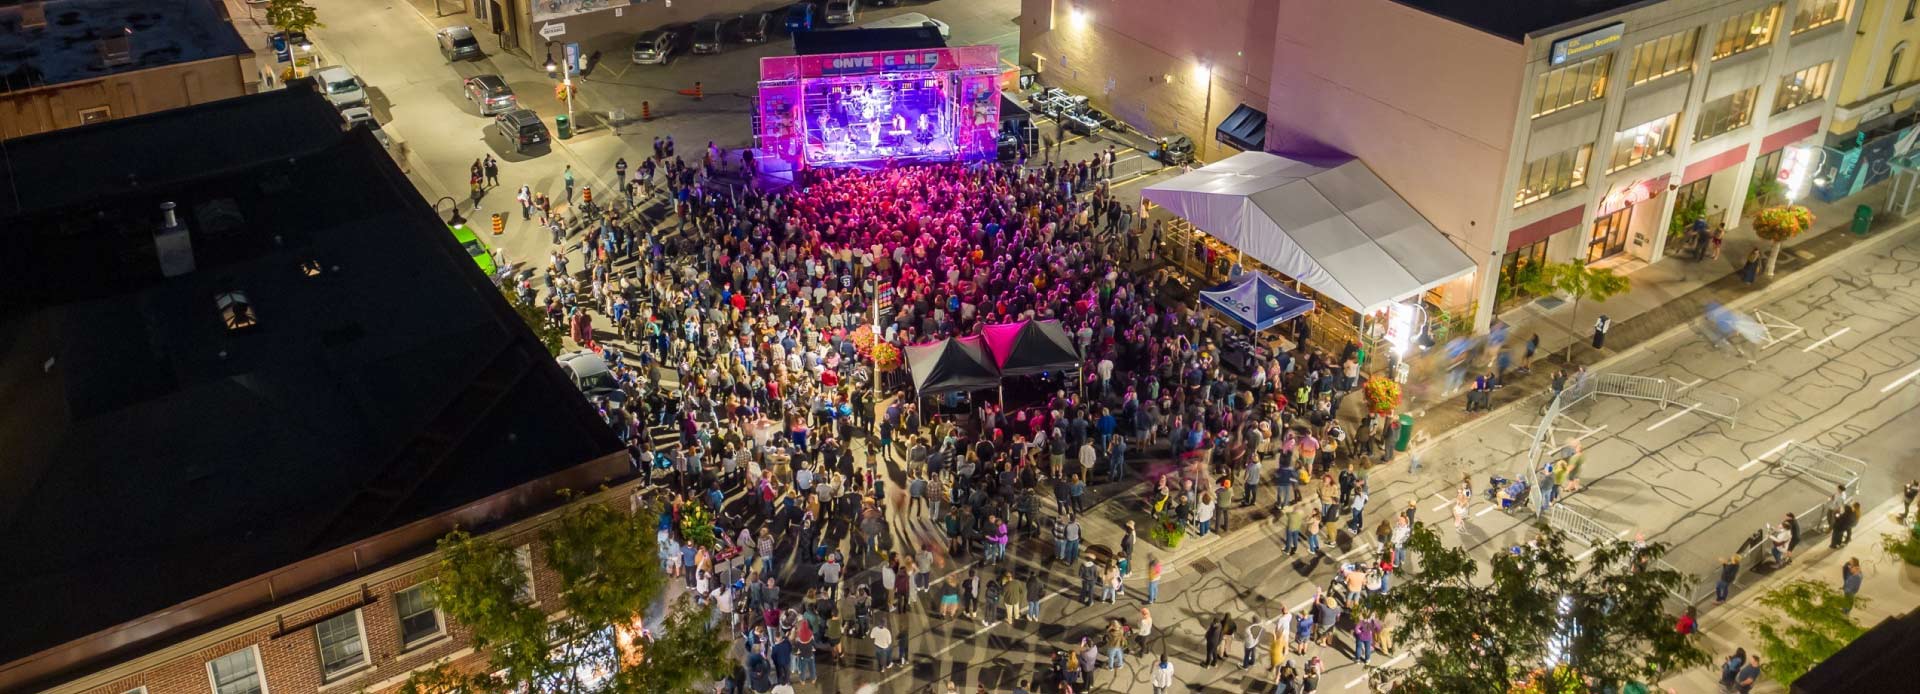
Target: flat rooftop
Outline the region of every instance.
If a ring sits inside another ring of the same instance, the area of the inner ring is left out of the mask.
[[[1399,3],[1516,42],[1521,42],[1526,35],[1587,18],[1608,14],[1624,8],[1656,1],[1652,0],[1393,0]]]
[[[10,550],[0,565],[0,664],[132,620],[312,556],[617,452],[620,444],[368,132],[341,132],[337,113],[304,82],[283,90],[7,141],[0,180],[0,403],[0,533]],[[196,267],[190,274],[164,278],[153,241],[162,202],[173,202],[190,233]],[[254,308],[255,328],[230,331],[215,298],[243,291]]]
[[[0,10],[0,93],[94,79],[114,74],[252,52],[235,28],[221,17],[214,0],[49,0],[37,3],[6,0]],[[102,43],[117,38],[125,38],[125,55],[108,61]],[[44,26],[27,27],[36,20],[35,4],[44,17]]]

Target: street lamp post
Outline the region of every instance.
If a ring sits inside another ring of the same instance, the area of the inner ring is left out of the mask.
[[[558,73],[563,89],[564,99],[566,103],[569,129],[574,127],[574,111],[573,104],[575,95],[572,89],[571,78],[571,64],[565,69]],[[553,46],[550,40],[547,47],[547,60],[545,64],[545,68],[550,77],[555,77],[559,67],[556,63],[553,54]]]
[[[459,202],[450,196],[441,196],[433,205],[436,213],[441,202],[445,202],[449,204],[449,209],[447,223],[450,228],[456,228],[464,226],[466,219],[458,212],[459,206]]]
[[[1214,72],[1210,64],[1201,61],[1196,69],[1203,75],[1205,82],[1205,95],[1202,128],[1200,134],[1203,143],[1209,140],[1205,135],[1205,128],[1211,124],[1211,100]]]

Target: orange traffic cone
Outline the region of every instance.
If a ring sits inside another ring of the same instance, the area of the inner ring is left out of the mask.
[[[642,106],[642,118],[643,122],[647,121],[651,121],[652,117],[651,115],[650,104],[648,101],[643,101]]]

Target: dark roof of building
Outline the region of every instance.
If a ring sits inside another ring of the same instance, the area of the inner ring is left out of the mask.
[[[1658,0],[1393,0],[1401,4],[1418,9],[1515,42],[1520,42],[1526,35],[1572,22],[1609,13],[1625,8]]]
[[[845,29],[830,31],[815,31],[795,33],[793,37],[796,55],[807,55],[904,50],[945,47],[946,43],[935,27],[918,27]]]
[[[1909,659],[1920,655],[1920,609],[1887,618],[1795,680],[1791,690],[1792,694],[1851,694],[1857,692],[1912,691],[1912,675],[1905,669],[1911,666]]]
[[[108,75],[252,52],[232,24],[223,18],[217,0],[48,0],[42,3],[22,3],[0,8],[0,93],[99,78]],[[31,11],[34,4],[40,5],[40,13]],[[32,26],[42,18],[45,26]]]
[[[0,533],[10,549],[0,565],[0,664],[142,616],[289,564],[617,452],[621,445],[368,131],[342,132],[337,112],[303,80],[284,90],[6,141],[0,185],[0,402]],[[191,237],[195,270],[164,278],[154,239],[164,202],[173,202]],[[232,333],[216,309],[216,296],[245,291],[258,327]]]

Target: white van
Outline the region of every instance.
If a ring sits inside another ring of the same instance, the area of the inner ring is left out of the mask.
[[[942,21],[933,19],[921,13],[903,13],[892,17],[863,24],[861,28],[879,29],[890,28],[913,28],[925,26],[931,26],[937,28],[942,39],[951,39],[949,25]]]

